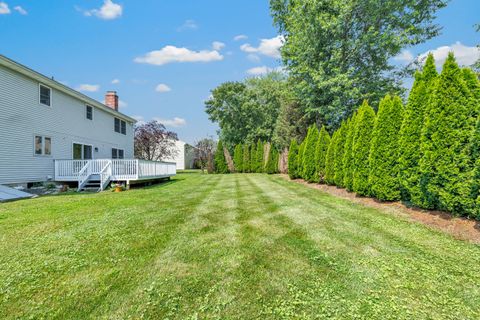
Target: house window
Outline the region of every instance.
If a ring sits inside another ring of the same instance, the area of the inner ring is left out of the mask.
[[[88,105],[86,105],[86,118],[89,120],[93,120],[93,107]]]
[[[92,146],[91,145],[87,145],[75,143],[73,143],[73,159],[76,160],[89,160],[93,158]]]
[[[125,150],[121,149],[112,148],[112,159],[124,159],[124,151]]]
[[[51,155],[52,147],[51,137],[40,136],[35,136],[34,141],[34,154],[38,156],[49,156]]]
[[[114,131],[122,134],[126,135],[126,122],[117,118],[114,118]]]
[[[39,87],[39,103],[47,106],[51,106],[51,90],[50,88],[40,84]]]

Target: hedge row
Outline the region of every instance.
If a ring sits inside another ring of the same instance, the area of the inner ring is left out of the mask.
[[[310,127],[306,138],[300,145],[292,140],[289,151],[289,174],[292,179],[301,178],[311,182],[326,183],[347,189],[363,196],[369,196],[386,201],[402,200],[420,208],[444,210],[455,214],[480,218],[480,83],[473,70],[459,68],[452,53],[448,55],[440,75],[436,70],[433,56],[429,54],[422,72],[418,71],[405,107],[399,97],[387,95],[379,104],[377,114],[366,102],[330,136],[323,126],[319,131],[316,126]]]
[[[271,174],[278,173],[279,169],[278,165],[279,161],[279,152],[269,143],[265,143],[258,140],[256,144],[248,145],[239,144],[235,146],[233,159],[235,170],[233,171],[240,173],[266,173]],[[232,170],[228,169],[227,163],[225,157],[225,152],[229,152],[224,147],[222,141],[219,141],[214,158],[215,170],[216,173],[228,173]]]

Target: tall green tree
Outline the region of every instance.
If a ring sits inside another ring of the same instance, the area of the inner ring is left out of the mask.
[[[326,1],[310,0],[270,0],[270,7],[274,21],[285,42],[281,51],[283,61],[293,80],[294,87],[301,102],[307,108],[307,112],[316,114],[320,119],[326,120],[330,127],[335,127],[365,99],[376,105],[380,99],[388,93],[399,93],[403,91],[401,87],[402,69],[396,67],[391,58],[399,54],[404,49],[424,42],[439,34],[440,26],[433,23],[437,10],[446,6],[447,0],[426,0],[422,1],[412,0],[330,0]]]
[[[420,185],[420,167],[419,162],[422,156],[420,147],[422,130],[425,122],[425,113],[434,87],[434,83],[438,76],[433,55],[429,54],[423,68],[423,72],[416,72],[415,79],[405,108],[404,117],[400,131],[399,138],[399,149],[400,153],[399,162],[399,175],[403,199],[416,203],[420,203],[423,195]]]
[[[334,181],[336,186],[340,187],[344,187],[344,156],[346,144],[347,136],[349,130],[350,122],[348,119],[347,121],[343,121],[338,131],[338,135],[337,140],[334,151],[334,164],[335,170]]]
[[[299,152],[298,148],[298,144],[296,140],[297,139],[292,139],[289,149],[288,154],[288,173],[290,178],[292,179],[296,179],[298,178],[297,169],[297,164],[298,152]]]
[[[369,158],[371,143],[375,121],[375,111],[370,106],[367,101],[364,101],[361,107],[359,108],[356,121],[354,141],[352,150],[354,158],[353,189],[357,194],[364,196],[368,196],[370,191],[368,178],[369,176]]]
[[[300,144],[299,148],[297,160],[297,170],[298,178],[304,178],[303,161],[306,142],[306,139]]]
[[[237,172],[242,172],[243,170],[243,146],[242,144],[238,144],[235,146],[234,153],[234,160],[233,158],[235,170]]]
[[[335,183],[335,147],[338,140],[338,131],[335,131],[333,135],[327,150],[326,159],[325,178],[325,182],[330,185],[334,185]]]
[[[251,168],[250,159],[250,146],[247,144],[246,143],[243,147],[243,163],[242,172],[246,173],[250,172]]]
[[[319,134],[318,130],[315,124],[309,127],[306,139],[304,154],[303,159],[303,175],[304,179],[310,182],[314,182],[317,180],[316,175],[316,170],[317,166],[315,161],[316,156],[315,152]]]
[[[450,53],[445,61],[442,72],[436,82],[436,86],[429,104],[422,134],[422,157],[420,161],[421,181],[425,195],[424,201],[418,205],[428,208],[434,208],[451,212],[455,214],[469,214],[472,210],[474,204],[471,195],[471,184],[473,176],[473,164],[470,157],[471,147],[470,143],[471,135],[474,130],[476,118],[476,106],[470,90],[464,80],[462,72],[458,66],[452,53]]]
[[[220,85],[211,91],[211,98],[205,102],[206,111],[210,120],[218,124],[220,128],[220,138],[228,148],[233,148],[236,144],[243,143],[254,143],[258,140],[271,141],[279,112],[285,96],[285,92],[289,90],[286,79],[286,76],[278,72],[273,72],[263,77],[257,78],[250,78],[242,82],[227,82]]]
[[[215,173],[224,174],[229,172],[227,164],[225,157],[224,150],[223,142],[220,140],[217,145],[217,148],[214,157]]]
[[[260,173],[264,172],[264,143],[261,141],[259,140],[257,141],[256,152],[255,171],[256,173]]]
[[[346,137],[345,147],[343,161],[343,166],[344,180],[343,184],[348,191],[353,191],[353,183],[354,163],[353,144],[355,135],[355,131],[356,123],[357,113],[355,112],[350,119],[350,123]]]
[[[369,166],[370,166],[369,183],[371,190],[371,195],[380,200],[389,201],[400,200],[401,197],[399,177],[399,146],[398,139],[403,117],[403,107],[401,99],[396,96],[392,97],[388,95],[380,102],[374,129],[370,153]]]
[[[471,158],[474,163],[474,167],[472,185],[471,197],[474,204],[474,209],[472,213],[477,219],[480,218],[480,117],[479,115],[477,122],[475,130],[472,139],[472,147]]]
[[[270,145],[267,161],[265,167],[265,172],[268,174],[273,174],[277,172],[277,168],[276,164],[278,161],[278,154],[276,151],[276,150],[273,145]]]
[[[315,182],[325,183],[326,167],[326,161],[327,153],[331,138],[324,125],[322,127],[319,133],[319,137],[316,146],[315,152],[316,174],[316,178]]]

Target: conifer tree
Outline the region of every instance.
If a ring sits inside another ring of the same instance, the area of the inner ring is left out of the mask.
[[[234,161],[235,171],[238,172],[242,172],[243,170],[243,148],[242,144],[238,144],[235,146],[234,153]]]
[[[474,162],[474,166],[471,197],[474,204],[474,208],[472,215],[478,219],[480,218],[480,115],[477,121],[476,128],[473,135],[472,142],[472,149],[471,154],[472,158],[472,162]]]
[[[229,172],[227,164],[225,157],[223,145],[222,141],[220,140],[217,145],[217,149],[214,156],[215,173],[224,174]]]
[[[371,191],[371,195],[380,200],[387,201],[394,201],[400,199],[399,167],[399,158],[398,137],[403,115],[403,107],[401,99],[396,96],[392,97],[388,95],[380,101],[372,139],[369,163],[370,170],[369,179],[369,183]]]
[[[276,149],[274,149],[274,173],[279,173],[279,168],[280,152]]]
[[[345,147],[343,161],[343,166],[344,180],[343,184],[348,191],[353,191],[353,180],[354,164],[353,145],[355,133],[356,121],[356,117],[357,113],[355,112],[350,119],[350,123],[346,137]]]
[[[421,203],[423,196],[420,184],[420,168],[421,150],[420,146],[425,114],[433,88],[435,80],[438,76],[435,65],[433,55],[429,53],[422,73],[416,72],[414,83],[409,95],[399,136],[399,174],[401,186],[402,198],[413,203]]]
[[[298,177],[303,179],[304,178],[303,171],[304,173],[303,162],[304,154],[306,139],[300,144],[298,153],[296,170]]]
[[[473,98],[477,100],[477,102],[480,101],[480,81],[477,75],[469,68],[464,68],[462,69],[463,77],[470,91],[473,96]]]
[[[335,167],[334,181],[335,185],[339,187],[344,187],[344,172],[343,161],[344,157],[347,135],[349,128],[350,122],[349,120],[343,121],[338,131],[339,131],[336,143],[334,150],[334,169]]]
[[[277,159],[276,149],[272,146],[274,145],[270,145],[270,147],[266,165],[265,168],[265,172],[268,174],[272,174],[276,173],[276,166],[275,162],[279,159]]]
[[[242,172],[246,173],[250,172],[250,146],[247,144],[246,143],[243,147],[243,163]]]
[[[297,171],[297,167],[298,149],[298,145],[296,139],[292,139],[290,145],[288,153],[288,172],[290,179],[294,179],[298,178]]]
[[[369,105],[367,101],[364,101],[361,107],[359,108],[356,121],[354,141],[353,144],[354,167],[353,180],[353,190],[360,195],[365,196],[369,196],[369,185],[368,181],[369,171],[369,158],[372,135],[375,123],[375,112]]]
[[[473,166],[470,156],[471,150],[470,139],[475,127],[474,111],[476,107],[472,96],[452,53],[450,53],[445,61],[442,72],[435,83],[435,89],[429,103],[422,135],[421,147],[422,157],[420,161],[421,181],[425,196],[424,201],[420,205],[426,208],[434,208],[451,212],[455,214],[467,214],[473,210],[473,201],[471,197],[471,188],[473,176]]]
[[[335,146],[338,139],[338,131],[339,130],[335,131],[330,142],[327,150],[325,168],[325,182],[330,185],[334,185],[335,181],[334,179],[335,175]]]
[[[304,154],[303,159],[303,173],[304,179],[310,182],[316,181],[316,168],[317,168],[315,160],[315,151],[318,139],[318,134],[319,136],[318,130],[315,124],[308,129],[307,137],[306,138]]]
[[[257,156],[256,149],[256,143],[252,143],[250,147],[250,171],[248,172],[255,173],[256,171],[256,154]]]
[[[325,183],[326,167],[326,161],[327,153],[331,138],[329,134],[325,128],[323,125],[320,131],[319,136],[317,142],[315,152],[315,159],[316,167],[315,182]]]
[[[255,171],[256,173],[260,173],[264,172],[264,145],[262,141],[258,140],[257,143],[256,152]]]

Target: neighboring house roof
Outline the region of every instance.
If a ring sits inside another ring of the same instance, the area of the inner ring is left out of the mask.
[[[101,103],[96,100],[89,97],[59,82],[45,76],[29,68],[6,57],[0,54],[0,66],[4,66],[25,76],[35,80],[44,84],[63,93],[80,100],[86,103],[113,115],[126,121],[134,124],[136,120]]]

